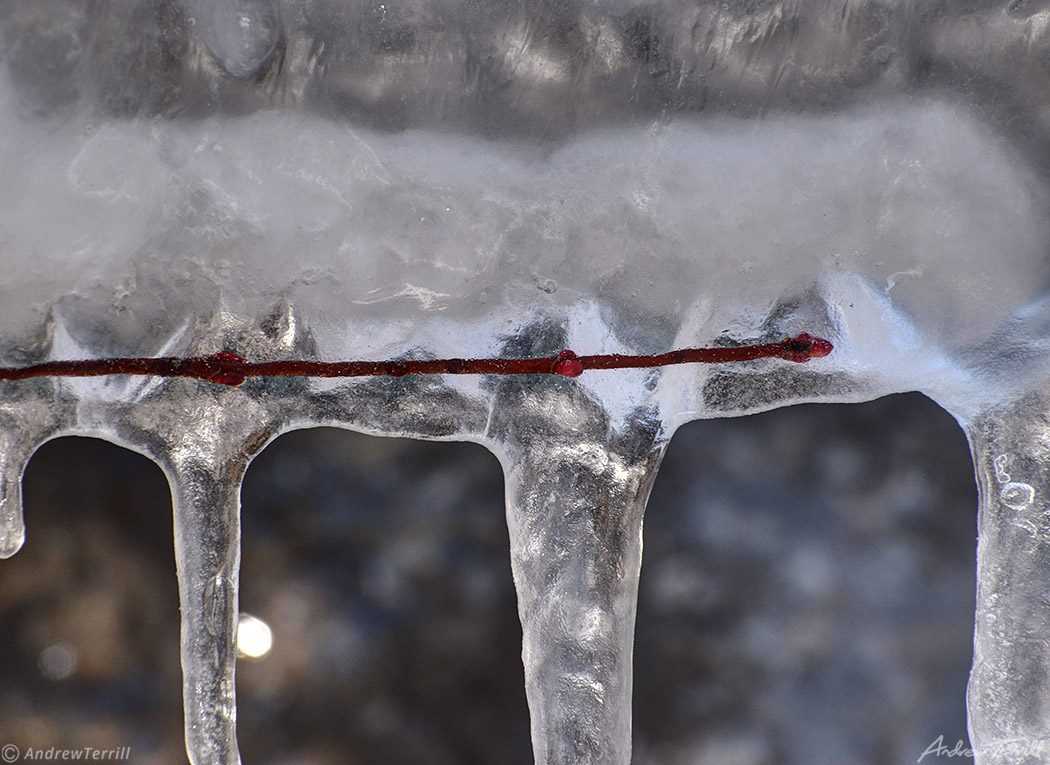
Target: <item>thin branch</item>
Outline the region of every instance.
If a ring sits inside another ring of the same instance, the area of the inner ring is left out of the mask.
[[[0,368],[0,380],[19,380],[40,377],[79,377],[126,375],[193,378],[230,386],[240,385],[247,377],[299,377],[340,378],[370,376],[402,376],[414,374],[554,374],[575,378],[587,370],[644,368],[691,363],[729,363],[776,357],[798,363],[829,355],[834,348],[830,341],[804,333],[776,343],[731,347],[682,349],[654,355],[601,355],[577,356],[572,350],[564,350],[552,357],[468,359],[359,361],[332,362],[297,360],[250,362],[228,350],[203,357],[117,358],[44,362],[20,368]]]

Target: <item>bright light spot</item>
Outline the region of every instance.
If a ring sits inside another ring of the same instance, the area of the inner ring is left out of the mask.
[[[39,667],[42,674],[52,680],[59,681],[69,677],[75,672],[78,662],[78,654],[75,648],[69,643],[61,642],[46,647],[40,654],[38,660]]]
[[[243,613],[239,617],[237,637],[237,648],[240,656],[251,658],[261,658],[271,650],[273,642],[272,631],[266,623],[256,617]]]

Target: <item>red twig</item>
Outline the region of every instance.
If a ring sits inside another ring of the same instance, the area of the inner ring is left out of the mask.
[[[115,375],[135,375],[169,377],[188,377],[231,386],[239,385],[248,377],[316,377],[335,378],[369,376],[402,376],[412,374],[555,374],[575,378],[587,370],[644,368],[687,363],[726,363],[776,357],[799,363],[830,354],[834,347],[829,341],[804,333],[776,343],[735,347],[683,349],[655,355],[603,355],[577,356],[572,350],[563,350],[554,357],[470,359],[361,361],[331,362],[297,360],[249,362],[231,351],[223,351],[204,357],[117,358],[44,362],[20,368],[0,368],[0,380],[18,380],[39,377],[81,377]]]

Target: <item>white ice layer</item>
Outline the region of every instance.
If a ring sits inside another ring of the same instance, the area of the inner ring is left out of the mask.
[[[553,141],[500,140],[417,128],[395,133],[286,109],[166,119],[125,118],[88,109],[47,117],[25,107],[5,73],[0,88],[0,357],[7,366],[54,358],[202,354],[228,348],[251,360],[429,358],[657,352],[729,342],[767,342],[805,331],[833,340],[834,354],[802,366],[771,359],[732,366],[586,373],[578,379],[441,377],[328,381],[255,379],[235,389],[187,380],[53,379],[3,384],[0,393],[0,555],[11,556],[23,542],[19,486],[25,462],[40,443],[66,433],[94,434],[143,452],[163,466],[172,486],[182,609],[187,747],[195,763],[236,763],[233,637],[237,620],[240,480],[249,462],[271,439],[290,429],[330,424],[379,434],[479,441],[503,462],[536,759],[543,763],[630,762],[631,655],[644,504],[665,446],[678,426],[693,419],[742,414],[805,401],[861,401],[908,389],[926,392],[965,423],[973,446],[982,496],[977,636],[970,704],[972,737],[981,763],[1021,762],[1003,749],[1048,738],[1050,616],[1046,606],[1046,432],[1048,193],[1045,181],[1009,140],[949,96],[890,98],[831,116],[771,114],[760,120],[725,116],[619,123]],[[196,4],[204,45],[231,76],[248,78],[273,54],[276,13],[268,3]]]

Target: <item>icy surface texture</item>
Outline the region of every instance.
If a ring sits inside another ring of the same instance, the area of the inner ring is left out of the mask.
[[[975,745],[986,760],[1004,734],[1029,743],[1042,741],[1044,692],[1014,688],[1046,672],[1037,544],[1020,575],[998,567],[1040,527],[1037,478],[1010,489],[1003,512],[983,444],[1018,461],[1041,459],[1025,401],[1045,388],[1048,267],[1045,13],[1033,4],[850,3],[419,3],[385,4],[244,0],[92,5],[61,0],[16,0],[0,6],[0,361],[12,365],[45,359],[236,352],[251,360],[425,358],[552,355],[569,346],[580,353],[657,353],[676,347],[777,340],[804,330],[833,340],[833,356],[804,366],[771,359],[729,367],[597,372],[570,381],[541,376],[510,380],[439,377],[357,381],[253,380],[234,390],[196,382],[126,378],[5,383],[3,390],[2,553],[11,555],[24,538],[17,486],[26,460],[39,443],[68,432],[98,435],[142,452],[165,467],[175,499],[188,747],[194,762],[235,762],[232,637],[237,607],[239,481],[248,463],[275,435],[291,429],[330,424],[373,433],[483,442],[503,460],[536,755],[541,762],[629,761],[630,666],[642,509],[664,445],[681,423],[808,401],[863,401],[897,391],[923,390],[969,426],[983,490],[977,661],[970,704]],[[998,668],[1025,666],[1005,682]]]
[[[523,654],[536,760],[543,762],[629,762],[631,749],[631,655],[642,545],[642,514],[663,450],[659,422],[646,411],[638,412],[623,429],[613,428],[607,412],[570,381],[536,390],[530,383],[513,379],[502,384],[498,404],[489,432],[499,445],[507,487],[507,509],[514,575],[524,633]]]
[[[991,409],[966,427],[976,459],[980,499],[978,555],[978,584],[974,662],[968,694],[969,709],[989,713],[971,715],[971,733],[981,750],[982,763],[1038,763],[1050,760],[1050,679],[1047,672],[1047,636],[1050,631],[1050,605],[1046,597],[1046,573],[1050,560],[1050,530],[1045,495],[1050,482],[1047,440],[1050,430],[1046,391],[1036,391],[999,409]]]

